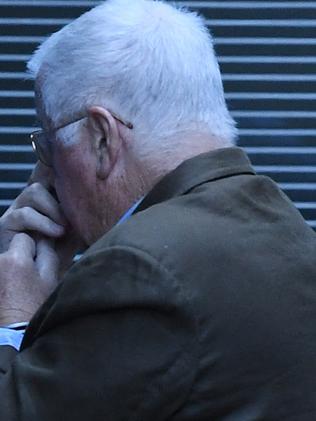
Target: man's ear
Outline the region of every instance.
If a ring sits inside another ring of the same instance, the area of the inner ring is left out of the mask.
[[[99,106],[93,106],[88,109],[89,126],[89,130],[91,134],[94,149],[96,156],[96,174],[98,178],[104,180],[108,177],[116,163],[120,149],[121,149],[122,143],[121,137],[119,132],[118,123],[107,109]]]

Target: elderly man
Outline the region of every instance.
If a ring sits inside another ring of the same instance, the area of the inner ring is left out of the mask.
[[[292,204],[270,179],[256,175],[243,151],[235,147],[236,129],[225,105],[221,79],[210,36],[200,17],[158,1],[134,0],[108,0],[53,35],[35,53],[28,66],[35,79],[37,110],[43,129],[31,137],[40,161],[28,186],[1,219],[0,332],[0,421],[100,420],[104,421],[203,420],[291,420],[306,421],[316,420],[316,237]],[[65,272],[77,251],[85,249],[82,258]]]

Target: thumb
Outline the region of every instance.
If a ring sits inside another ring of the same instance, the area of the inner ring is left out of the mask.
[[[35,256],[36,252],[35,244],[32,238],[26,234],[22,233],[17,233],[13,238],[10,244],[9,248],[9,252],[17,255],[21,260],[24,259],[29,259],[33,260]]]

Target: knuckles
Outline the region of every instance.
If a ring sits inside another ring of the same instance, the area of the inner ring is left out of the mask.
[[[17,209],[11,213],[10,218],[11,216],[11,221],[14,223],[22,222],[26,222],[33,212],[34,212],[32,208],[28,206],[25,206],[25,207]]]
[[[1,267],[8,272],[23,272],[26,268],[26,266],[29,266],[29,262],[25,259],[19,253],[15,252],[8,252],[1,256]]]
[[[43,186],[38,182],[34,182],[36,183],[33,183],[29,186],[27,188],[28,192],[32,195],[36,195],[41,192],[42,192],[43,188]]]
[[[23,196],[23,201],[27,203],[28,202],[33,203],[41,194],[43,190],[43,186],[40,183],[36,182],[25,188],[21,195]]]

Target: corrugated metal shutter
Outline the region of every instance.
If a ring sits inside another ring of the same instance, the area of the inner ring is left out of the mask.
[[[296,204],[310,224],[316,229],[316,1],[183,1],[182,4],[198,10],[206,16],[216,42],[216,49],[222,69],[227,100],[240,129],[240,145],[248,152],[258,172],[267,174],[275,179]],[[32,129],[34,117],[32,82],[25,80],[25,61],[42,39],[91,7],[99,3],[98,1],[60,0],[0,0],[0,212],[2,213],[23,186],[34,163],[34,158],[27,142],[27,135]]]

